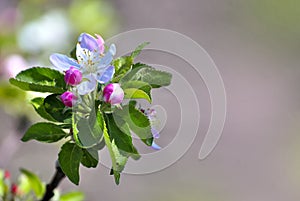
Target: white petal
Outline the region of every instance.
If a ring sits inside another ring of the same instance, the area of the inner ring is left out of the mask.
[[[113,77],[114,73],[115,73],[115,69],[114,66],[110,66],[105,69],[103,70],[102,68],[101,70],[96,73],[98,73],[97,78],[98,82],[102,84],[109,82]]]
[[[97,81],[93,75],[87,75],[85,76],[84,77],[82,83],[81,83],[78,85],[77,86],[78,93],[81,95],[84,95],[89,93],[95,90],[95,89],[97,85]]]
[[[111,44],[110,49],[109,47],[109,52],[114,56],[116,53],[116,48],[115,44]]]
[[[88,54],[89,50],[88,49],[84,49],[79,45],[81,44],[77,43],[76,50],[76,56],[79,63],[79,64],[83,64],[82,63],[87,61],[88,59]]]
[[[52,54],[50,57],[50,61],[54,66],[57,70],[62,71],[68,70],[71,66],[73,66],[79,68],[80,66],[74,59],[70,58],[65,55],[55,53],[57,54]]]

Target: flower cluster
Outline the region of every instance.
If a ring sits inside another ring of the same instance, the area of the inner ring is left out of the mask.
[[[156,118],[155,111],[151,109],[143,109],[138,107],[138,102],[141,98],[151,104],[152,100],[151,89],[167,86],[171,83],[172,74],[156,69],[148,65],[139,62],[135,63],[135,59],[148,43],[142,43],[128,55],[115,58],[116,52],[116,46],[112,43],[108,48],[100,35],[92,36],[83,32],[79,37],[76,45],[70,56],[56,53],[49,56],[54,68],[38,67],[30,68],[20,72],[16,77],[10,79],[10,83],[26,91],[47,92],[47,97],[37,97],[31,100],[32,105],[37,113],[48,122],[39,122],[31,126],[23,136],[22,141],[35,140],[46,143],[52,143],[64,139],[64,143],[58,155],[58,161],[62,171],[74,184],[78,184],[80,179],[79,170],[80,165],[90,168],[95,168],[99,162],[98,152],[105,147],[108,149],[112,162],[111,173],[114,177],[116,184],[119,184],[120,175],[130,157],[136,161],[141,157],[133,142],[132,136],[133,132],[145,145],[157,150],[161,148],[153,141],[159,137],[158,129],[155,125]]]
[[[105,48],[103,39],[100,35],[96,35],[97,39],[87,33],[83,33],[79,36],[76,48],[76,60],[65,55],[56,53],[50,56],[50,60],[56,69],[65,73],[64,79],[67,85],[72,87],[71,91],[67,91],[60,96],[63,103],[68,107],[72,107],[76,102],[78,95],[85,95],[96,90],[98,84],[105,84],[111,81],[115,72],[115,67],[111,64],[117,49],[113,43],[105,54],[104,50]],[[120,104],[123,101],[124,93],[119,84],[113,84],[109,84],[104,88],[103,93],[104,101],[114,105]]]

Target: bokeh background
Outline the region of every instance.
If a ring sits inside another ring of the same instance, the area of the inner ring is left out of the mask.
[[[225,84],[228,102],[226,123],[223,134],[216,148],[205,160],[198,160],[198,153],[209,124],[210,114],[210,103],[207,90],[201,78],[194,76],[191,67],[178,59],[171,59],[169,67],[179,70],[186,69],[184,76],[192,85],[198,98],[201,111],[201,121],[197,136],[193,144],[183,157],[171,166],[156,173],[144,175],[122,175],[120,186],[116,186],[107,168],[103,166],[90,170],[81,167],[81,181],[78,188],[65,179],[60,187],[62,191],[66,191],[78,189],[85,192],[87,201],[106,200],[104,201],[135,200],[179,201],[183,200],[196,201],[202,200],[209,201],[295,201],[300,200],[300,123],[300,93],[299,89],[300,79],[299,57],[300,49],[300,1],[292,0],[222,0],[154,0],[150,1],[144,0],[135,1],[131,0],[62,0],[0,0],[0,68],[1,76],[0,99],[1,104],[0,121],[0,168],[9,169],[16,175],[21,166],[37,173],[45,181],[49,181],[54,171],[54,165],[59,149],[59,144],[43,144],[36,142],[21,143],[20,139],[24,130],[30,123],[38,120],[27,102],[35,94],[25,94],[7,85],[8,78],[24,67],[35,65],[50,65],[48,58],[52,52],[69,52],[80,32],[99,33],[105,38],[111,37],[115,34],[133,29],[150,27],[170,29],[186,35],[201,45],[210,55],[218,67]],[[166,126],[162,131],[158,143],[164,147],[174,139],[179,117],[171,112],[177,110],[178,104],[170,105]],[[163,57],[150,51],[144,51],[140,59],[150,63],[163,62]],[[168,103],[164,89],[154,93],[154,99],[163,105]]]

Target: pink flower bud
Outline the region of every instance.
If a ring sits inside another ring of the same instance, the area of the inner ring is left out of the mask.
[[[75,103],[77,99],[77,97],[71,92],[67,91],[63,93],[60,97],[60,98],[64,105],[68,107],[72,107]]]
[[[119,84],[115,83],[111,83],[111,84],[106,85],[103,91],[103,95],[104,101],[109,103],[113,105],[120,104],[123,100],[124,96],[124,92],[122,88],[121,88]]]
[[[82,73],[77,69],[75,67],[71,66],[69,70],[66,71],[64,79],[67,84],[73,86],[77,85],[81,82],[82,78]]]
[[[10,179],[11,176],[9,171],[6,170],[4,174],[4,178],[6,179]]]
[[[12,184],[11,187],[11,192],[13,195],[17,195],[18,193],[18,186],[16,184]]]

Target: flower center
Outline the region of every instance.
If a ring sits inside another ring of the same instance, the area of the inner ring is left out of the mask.
[[[79,58],[80,62],[81,64],[82,62],[83,69],[83,73],[96,73],[97,71],[97,62],[98,64],[97,59],[98,61],[97,56],[95,53],[88,51],[84,51],[84,53],[85,57],[83,58]]]

